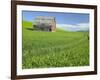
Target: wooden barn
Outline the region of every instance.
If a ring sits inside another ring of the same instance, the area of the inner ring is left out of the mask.
[[[56,24],[55,17],[51,17],[43,16],[39,16],[35,17],[33,25],[34,29],[38,31],[49,31],[54,32],[56,29]]]

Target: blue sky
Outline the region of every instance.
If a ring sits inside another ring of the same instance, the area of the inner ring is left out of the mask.
[[[72,13],[64,12],[66,13],[62,12],[49,12],[35,11],[22,11],[22,19],[26,21],[30,21],[33,22],[35,17],[38,16],[52,16],[56,18],[56,23],[58,27],[64,29],[74,31],[80,30],[80,26],[82,30],[86,30],[89,29],[89,14],[83,13]]]

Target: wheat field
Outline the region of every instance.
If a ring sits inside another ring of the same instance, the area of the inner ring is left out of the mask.
[[[56,29],[56,32],[50,32],[40,31],[36,31],[33,29],[32,22],[23,21],[22,28],[23,31],[22,32],[23,39],[22,40],[22,67],[23,69],[40,68],[58,67],[63,67],[80,66],[88,66],[89,64],[89,41],[87,37],[88,34],[89,36],[89,32],[71,32],[65,31],[58,29]]]

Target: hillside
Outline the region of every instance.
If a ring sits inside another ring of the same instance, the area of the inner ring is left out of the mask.
[[[39,32],[34,30],[32,24],[32,22],[23,21],[22,29],[23,29],[22,35],[23,37],[22,43],[23,47],[23,51],[22,62],[23,66],[21,67],[26,68],[36,68],[53,67],[63,67],[67,66],[65,67],[74,66],[85,66],[89,65],[89,41],[87,37],[88,33],[89,32],[69,32],[58,29],[57,28],[56,32],[51,32],[39,31]]]

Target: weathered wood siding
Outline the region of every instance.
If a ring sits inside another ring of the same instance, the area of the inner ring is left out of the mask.
[[[55,17],[47,17],[41,16],[37,16],[34,21],[33,26],[35,30],[48,31],[55,31],[56,29],[56,24]]]

